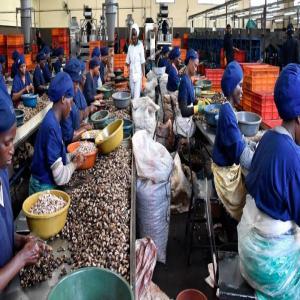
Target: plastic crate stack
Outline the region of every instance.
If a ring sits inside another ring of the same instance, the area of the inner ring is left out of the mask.
[[[223,76],[224,70],[225,69],[213,69],[205,68],[205,74],[206,78],[212,82],[212,90],[217,92],[221,92],[221,81]]]
[[[32,60],[32,55],[30,52],[29,54],[25,54],[24,56],[25,58],[26,68],[29,72],[30,71],[34,70],[35,66]]]
[[[56,48],[60,47],[64,48],[64,52],[66,57],[69,58],[70,50],[69,33],[67,28],[54,28],[51,33],[52,37],[52,48]]]
[[[181,39],[179,38],[175,39],[175,37],[172,42],[172,47],[177,47],[181,48]]]
[[[1,55],[5,55],[6,57],[7,51],[7,45],[6,36],[2,34],[0,34],[0,53]]]
[[[242,63],[246,62],[247,52],[242,50],[238,50],[240,51],[235,51],[234,54],[234,60],[235,60],[240,63]]]
[[[185,49],[188,49],[188,45],[189,33],[184,33],[183,38],[183,43],[182,47]]]
[[[92,52],[95,47],[100,47],[98,48],[105,46],[107,43],[104,41],[96,40],[98,41],[90,41],[89,44],[89,56],[91,57]]]
[[[126,63],[126,56],[128,55],[124,54],[114,54],[114,70],[121,69],[123,71],[124,71],[124,67]]]
[[[7,68],[8,73],[10,73],[12,64],[13,64],[12,53],[16,50],[21,54],[25,53],[24,52],[24,35],[22,34],[19,34],[15,35],[7,35],[6,39],[7,45]]]

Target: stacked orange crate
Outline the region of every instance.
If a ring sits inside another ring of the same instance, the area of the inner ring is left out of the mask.
[[[124,71],[124,67],[126,63],[126,56],[128,55],[124,54],[114,54],[114,67],[115,71],[117,69],[122,69],[120,70]]]
[[[185,58],[186,60],[187,50],[185,49],[180,49],[181,53],[181,58],[184,63]]]
[[[24,52],[24,35],[22,34],[19,34],[15,35],[7,35],[6,39],[7,47],[7,63],[8,73],[12,72],[11,71],[11,67],[13,63],[12,57],[12,53],[16,50],[21,54],[25,53]]]
[[[36,57],[38,53],[38,48],[36,44],[32,44],[32,62],[35,62],[36,61]]]
[[[0,34],[0,54],[2,55],[6,55],[7,53],[7,45],[6,36],[2,34]]]
[[[217,92],[221,92],[221,81],[223,76],[224,70],[225,69],[213,69],[205,68],[205,74],[206,78],[212,82],[212,90]]]
[[[185,49],[188,49],[188,43],[189,33],[184,33],[183,38],[183,43],[182,47]]]
[[[177,47],[181,48],[181,39],[179,38],[175,39],[173,39],[172,46],[173,47]]]
[[[55,48],[60,47],[64,48],[65,55],[68,59],[69,58],[70,50],[70,46],[68,29],[66,28],[53,28],[51,34],[52,32],[52,47]]]
[[[30,71],[34,70],[35,65],[33,64],[32,59],[32,54],[31,53],[23,55],[25,56],[25,60],[26,66],[28,71]]]

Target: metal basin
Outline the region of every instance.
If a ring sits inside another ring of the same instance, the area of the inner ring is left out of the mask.
[[[241,131],[245,136],[250,137],[255,136],[257,133],[259,129],[262,119],[258,114],[252,112],[240,111],[242,112],[237,112],[236,115],[238,121],[239,127]]]
[[[24,116],[25,114],[23,110],[19,109],[15,109],[16,120],[17,126],[18,127],[24,124]]]
[[[112,96],[114,103],[114,104],[117,108],[122,109],[127,108],[129,106],[131,97],[130,93],[126,92],[117,92],[112,95]]]

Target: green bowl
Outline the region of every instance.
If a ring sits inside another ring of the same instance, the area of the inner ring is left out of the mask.
[[[90,118],[92,123],[94,127],[94,129],[102,129],[106,127],[106,122],[109,118],[109,112],[106,110],[100,110],[102,111],[98,111],[92,114]]]
[[[113,92],[113,89],[111,87],[103,86],[99,88],[98,87],[98,91],[99,93],[103,93],[104,97],[104,99],[109,99],[111,96]]]
[[[84,300],[114,300],[118,299],[127,300],[134,300],[133,293],[128,283],[119,275],[109,270],[101,268],[91,267],[86,267],[69,274],[63,278],[53,287],[48,296],[48,300],[73,300],[77,299]]]

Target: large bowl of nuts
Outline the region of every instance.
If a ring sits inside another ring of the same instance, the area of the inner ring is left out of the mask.
[[[22,208],[27,220],[28,227],[32,233],[43,239],[47,239],[55,235],[61,231],[64,226],[66,222],[68,210],[70,205],[70,196],[66,193],[62,191],[56,190],[45,191],[36,193],[28,197],[24,202]]]
[[[73,154],[74,155],[78,154],[76,153],[80,153],[85,156],[85,160],[79,169],[83,170],[93,168],[93,165],[94,167],[97,156],[98,149],[96,146],[93,142],[85,141],[78,141],[80,142],[75,142],[68,145],[67,150],[68,152]]]

